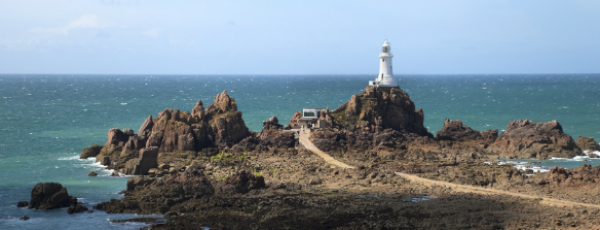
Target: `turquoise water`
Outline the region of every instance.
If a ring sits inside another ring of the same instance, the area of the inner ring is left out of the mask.
[[[56,227],[63,229],[79,229],[83,223],[88,228],[139,228],[136,224],[111,224],[108,219],[126,219],[134,215],[110,215],[97,211],[91,214],[67,215],[65,209],[47,212],[15,208],[18,201],[29,200],[31,188],[38,182],[58,181],[68,188],[70,194],[78,197],[90,207],[96,203],[119,197],[118,192],[125,189],[126,178],[111,178],[108,171],[101,171],[99,177],[87,177],[88,171],[101,169],[90,160],[77,160],[80,150],[92,144],[104,144],[108,128],[129,128],[137,130],[148,114],[155,116],[166,107],[190,111],[199,98],[208,106],[217,94],[225,90],[234,97],[248,127],[255,131],[261,131],[262,121],[276,115],[282,124],[287,124],[293,113],[305,107],[327,107],[334,108],[348,100],[352,94],[361,93],[373,76],[368,75],[284,76],[225,76],[74,75],[0,75],[0,176],[0,229],[14,228],[41,229]],[[600,140],[600,74],[571,74],[569,75],[405,75],[397,77],[400,87],[410,94],[417,107],[423,107],[425,114],[425,124],[433,134],[442,127],[445,118],[460,119],[467,125],[477,130],[497,129],[504,130],[509,121],[527,118],[536,122],[558,120],[566,132],[576,138],[579,134]],[[574,168],[585,161],[574,163],[569,159],[544,162],[544,167],[564,164]],[[23,214],[33,218],[27,221],[18,220]],[[597,166],[599,161],[590,161]]]

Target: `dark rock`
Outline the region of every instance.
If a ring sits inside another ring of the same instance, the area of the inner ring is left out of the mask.
[[[97,172],[93,171],[92,171],[88,173],[88,176],[98,176]]]
[[[50,182],[48,183],[39,183],[35,185],[32,189],[31,195],[31,199],[29,203],[29,208],[32,208],[44,210],[64,207],[68,207],[73,204],[77,204],[77,198],[69,195],[66,188],[65,188],[59,183]]]
[[[487,151],[506,157],[511,156],[516,156],[519,158],[528,158],[547,159],[551,157],[557,157],[570,158],[582,154],[581,150],[570,136],[564,133],[560,124],[556,121],[552,121],[545,123],[538,123],[527,120],[518,120],[509,122],[505,132],[499,135],[495,142],[488,147]]]
[[[156,168],[158,165],[157,161],[158,153],[158,148],[153,146],[153,147],[146,148],[142,150],[140,150],[139,159],[139,174],[146,175],[151,168]]]
[[[133,177],[128,179],[127,184],[127,191],[134,191],[137,186],[143,186],[151,183],[155,180],[145,177],[147,176],[140,175],[142,176]]]
[[[230,176],[224,180],[223,191],[225,193],[247,193],[254,189],[258,189],[265,188],[265,182],[263,176],[256,176],[252,174],[245,171],[241,171],[243,172],[236,173]]]
[[[102,148],[102,146],[97,145],[93,145],[83,150],[82,151],[80,155],[80,159],[86,159],[90,157],[96,157],[100,152]]]
[[[110,176],[115,177],[119,177],[122,176],[118,173],[120,172],[118,172],[116,170],[112,172]]]
[[[111,163],[110,157],[108,156],[103,156],[100,160],[100,164],[107,166],[109,166]]]
[[[30,219],[31,218],[27,216],[23,216],[18,219],[23,220],[25,221]]]
[[[17,203],[17,207],[27,207],[29,204],[29,202],[27,201],[20,201]]]
[[[498,132],[497,130],[490,130],[483,134],[481,132],[474,130],[467,126],[466,126],[459,120],[450,121],[449,119],[446,119],[443,126],[441,130],[437,132],[435,138],[439,140],[462,141],[479,141],[483,140],[490,143],[492,142],[497,138]]]
[[[69,214],[80,213],[88,211],[88,208],[77,203],[78,204],[74,204],[70,205],[68,209],[67,208],[67,213]]]

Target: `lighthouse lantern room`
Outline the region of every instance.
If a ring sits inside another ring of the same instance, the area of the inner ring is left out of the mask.
[[[390,43],[387,41],[385,41],[382,47],[382,51],[379,56],[379,60],[380,64],[379,73],[375,81],[369,81],[369,85],[380,88],[400,88],[394,79],[393,74],[392,60],[393,56],[390,51],[391,51]]]

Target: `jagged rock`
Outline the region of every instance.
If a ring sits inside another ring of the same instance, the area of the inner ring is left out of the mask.
[[[416,110],[414,104],[407,93],[398,88],[392,88],[388,90],[384,90],[368,86],[361,94],[353,95],[349,101],[331,112],[332,121],[332,125],[340,129],[353,129],[353,127],[374,131],[373,128],[384,129],[388,128],[403,132],[416,133],[423,136],[432,136],[423,125],[424,117],[422,109]]]
[[[88,174],[88,176],[98,176],[97,172],[93,171],[90,171]]]
[[[541,185],[545,185],[553,187],[567,188],[577,188],[592,187],[596,188],[600,183],[600,166],[593,167],[590,165],[585,164],[573,169],[565,169],[562,167],[552,167],[548,173],[542,175],[543,177],[539,179],[538,184]]]
[[[298,111],[296,111],[293,115],[289,122],[286,126],[286,128],[300,128],[302,124],[300,123],[299,119],[303,117],[302,112]]]
[[[141,136],[145,137],[149,137],[152,131],[154,124],[152,116],[150,115],[143,123],[139,129],[138,131],[138,135]]]
[[[278,120],[276,116],[274,116],[270,118],[266,121],[263,121],[263,130],[266,129],[281,129],[283,126],[278,123]]]
[[[83,150],[82,151],[80,155],[80,159],[86,159],[90,157],[96,157],[100,152],[102,148],[102,146],[97,145],[93,145]]]
[[[600,145],[591,137],[587,137],[579,136],[577,141],[576,142],[577,145],[580,149],[585,150],[597,151],[600,150]]]
[[[125,130],[124,131],[114,128],[109,130],[108,135],[108,140],[105,146],[111,149],[124,146],[124,145],[129,139],[130,133]]]
[[[204,103],[200,100],[198,100],[198,101],[194,107],[192,111],[192,116],[196,118],[199,121],[203,119],[204,117],[205,110],[203,104]]]
[[[233,112],[237,111],[237,105],[234,99],[229,96],[226,91],[223,91],[223,92],[217,95],[214,100],[213,104],[207,107],[206,112],[207,115],[212,116],[216,114],[219,114],[229,112]]]
[[[581,155],[582,151],[571,137],[563,132],[561,125],[556,121],[552,121],[545,123],[538,123],[527,120],[518,120],[509,122],[505,132],[499,135],[495,142],[488,147],[486,151],[506,157],[529,158],[546,159],[553,157],[571,158],[577,155]]]
[[[32,189],[31,195],[31,199],[29,203],[29,208],[32,209],[32,208],[44,210],[64,207],[68,207],[73,204],[77,204],[77,198],[69,195],[66,188],[61,185],[62,184],[51,182],[46,183],[39,183],[35,185]]]
[[[88,211],[88,208],[77,203],[78,204],[74,204],[70,205],[68,209],[67,208],[67,213],[69,214],[80,213]]]

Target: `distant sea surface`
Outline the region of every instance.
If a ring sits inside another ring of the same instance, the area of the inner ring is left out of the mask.
[[[67,215],[66,210],[38,211],[15,207],[17,202],[30,199],[31,188],[38,182],[58,182],[67,187],[70,195],[76,196],[89,207],[112,198],[121,198],[118,192],[125,189],[127,177],[118,178],[108,177],[110,173],[91,160],[79,160],[78,156],[82,149],[93,144],[102,145],[107,139],[107,131],[111,128],[125,128],[137,130],[148,115],[156,116],[166,107],[190,112],[197,101],[202,100],[205,106],[211,104],[215,96],[224,90],[235,99],[247,125],[251,130],[260,131],[263,121],[277,115],[281,124],[286,125],[294,112],[306,107],[329,107],[333,109],[350,99],[351,95],[360,93],[375,76],[367,75],[266,75],[202,75],[198,76],[184,75],[0,75],[0,201],[0,229],[109,229],[137,229],[145,224],[112,224],[110,220],[132,218],[134,214],[108,214],[101,212]],[[545,74],[541,75],[401,75],[396,77],[401,88],[409,94],[417,107],[423,108],[425,115],[425,125],[433,135],[442,127],[445,118],[461,120],[466,125],[478,130],[496,129],[503,131],[509,121],[521,119],[543,122],[558,120],[565,132],[577,139],[578,135],[589,136],[600,141],[600,74]],[[600,161],[584,158],[546,160],[536,166],[544,169],[556,165],[572,168],[584,163],[596,166]],[[100,172],[98,177],[86,176],[92,169]],[[18,220],[23,214],[32,217],[27,221]]]

